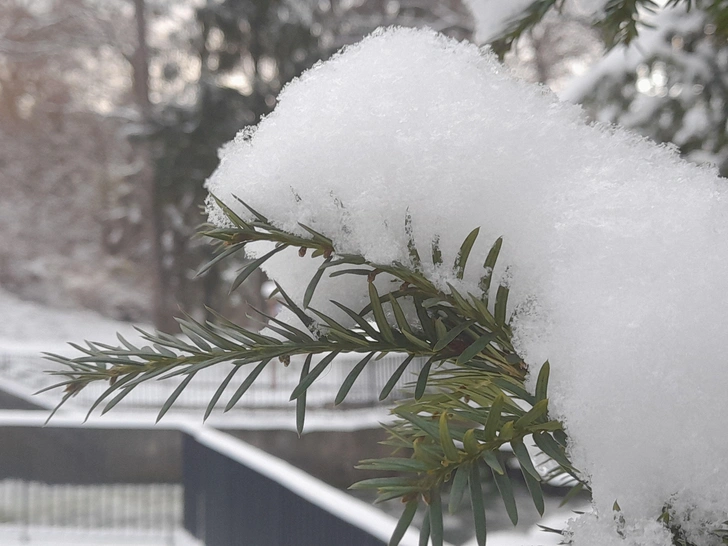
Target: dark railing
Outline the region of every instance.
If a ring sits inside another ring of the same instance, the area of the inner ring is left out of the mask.
[[[313,501],[292,490],[290,484],[283,484],[234,458],[202,443],[187,434],[183,441],[184,527],[207,546],[253,545],[258,546],[383,546],[387,541],[334,514]]]

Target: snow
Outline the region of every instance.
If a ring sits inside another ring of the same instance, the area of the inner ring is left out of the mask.
[[[250,215],[230,197],[239,196],[282,228],[302,234],[299,221],[331,237],[338,251],[360,253],[375,262],[408,261],[404,217],[411,214],[414,239],[422,254],[439,235],[445,264],[452,264],[461,241],[475,226],[482,228],[464,280],[458,283],[450,265],[426,267],[423,272],[443,289],[448,281],[476,295],[479,270],[491,243],[503,234],[502,260],[494,275],[510,285],[517,348],[535,371],[547,357],[552,364],[551,413],[564,422],[572,442],[571,457],[592,485],[597,524],[586,518],[574,524],[574,545],[623,544],[611,507],[618,500],[627,540],[647,546],[667,546],[670,542],[653,524],[666,504],[697,546],[714,544],[697,530],[725,521],[728,437],[725,433],[727,367],[728,248],[725,182],[711,169],[687,164],[671,147],[659,146],[618,128],[587,124],[579,107],[563,103],[543,88],[515,80],[488,54],[427,31],[382,29],[286,86],[275,111],[253,129],[247,129],[223,150],[221,165],[209,181],[209,189],[244,217]],[[299,302],[319,260],[299,257],[295,249],[278,254],[265,268]],[[356,308],[366,303],[366,279],[342,276],[321,282],[312,306],[346,321],[327,301],[333,299]],[[221,213],[211,206],[211,220],[222,223]],[[387,291],[388,283],[379,277],[379,291]]]
[[[88,310],[53,308],[37,303],[24,300],[4,290],[0,287],[0,344],[3,353],[27,354],[36,352],[55,350],[68,350],[67,341],[72,340],[84,339],[117,344],[116,332],[135,340],[139,338],[138,333],[131,324],[106,318],[99,314]],[[142,329],[153,330],[149,325],[141,324]]]
[[[501,531],[489,532],[487,535],[487,544],[490,546],[556,546],[563,543],[564,537],[560,534],[543,531],[537,524],[527,529],[523,529],[518,528],[513,531]],[[547,514],[538,524],[553,529],[563,529],[568,521],[574,514],[571,509],[558,509],[553,513]],[[477,541],[474,537],[472,540],[462,546],[478,546]],[[579,508],[583,509],[585,507],[581,506]]]
[[[197,540],[183,530],[176,530],[172,536],[151,536],[147,534],[104,530],[92,531],[58,530],[58,528],[41,526],[20,526],[0,525],[0,543],[4,546],[26,546],[30,544],[40,544],[44,546],[79,546],[83,545],[94,546],[167,546],[171,544],[175,546],[203,546],[201,542]]]
[[[673,544],[671,535],[667,528],[656,521],[650,519],[636,522],[622,529],[625,538],[615,537],[614,524],[605,518],[598,519],[591,514],[587,514],[575,521],[570,528],[570,536],[574,543],[587,543],[591,546],[612,546],[618,544],[622,546],[644,546],[656,544]]]
[[[620,45],[614,48],[583,75],[575,78],[559,93],[562,99],[584,104],[594,118],[606,123],[616,123],[663,141],[669,141],[681,146],[685,157],[693,162],[728,165],[728,149],[721,137],[725,131],[725,117],[724,83],[715,75],[724,73],[728,64],[728,50],[710,34],[710,14],[701,9],[686,10],[684,5],[661,8],[654,14],[645,14],[644,21],[649,24],[629,46]]]
[[[610,0],[572,0],[568,3],[580,13],[594,17],[597,17],[603,14],[603,11]]]
[[[682,5],[674,8],[660,10],[654,16],[646,15],[646,22],[651,25],[641,30],[639,37],[628,46],[619,45],[611,50],[585,74],[574,79],[559,95],[562,100],[578,103],[583,101],[586,96],[593,91],[598,82],[606,77],[621,78],[624,73],[637,71],[639,65],[654,56],[674,57],[677,63],[684,66],[686,73],[695,73],[710,76],[711,68],[700,61],[698,56],[689,51],[682,51],[672,47],[669,37],[675,34],[687,34],[701,30],[705,22],[705,15],[699,9],[686,13]]]

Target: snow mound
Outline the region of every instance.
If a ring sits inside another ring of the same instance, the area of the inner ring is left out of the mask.
[[[311,70],[285,88],[275,111],[254,129],[248,128],[223,150],[221,165],[208,182],[210,190],[243,216],[250,216],[231,196],[237,195],[281,227],[302,234],[299,221],[331,237],[338,251],[361,253],[374,262],[408,261],[404,217],[411,214],[414,238],[422,254],[439,236],[445,263],[452,264],[462,239],[477,225],[482,229],[461,287],[476,294],[479,269],[492,242],[502,234],[505,244],[496,276],[510,285],[518,350],[535,369],[548,357],[552,365],[551,412],[564,421],[572,442],[571,457],[592,483],[597,521],[583,520],[574,525],[574,545],[624,544],[618,530],[635,544],[669,546],[669,536],[657,525],[646,527],[667,505],[698,546],[715,543],[700,530],[728,519],[728,436],[725,431],[728,337],[728,234],[725,183],[712,169],[687,164],[673,151],[619,129],[586,123],[579,107],[562,103],[543,88],[513,79],[491,55],[428,31],[383,29]],[[293,248],[268,262],[267,271],[299,301],[320,259],[300,258]],[[366,303],[366,279],[343,276],[321,282],[311,305],[345,321],[327,301],[332,298],[356,308]],[[455,278],[450,264],[425,272],[441,287]],[[624,523],[618,528],[611,506],[618,500]],[[222,223],[221,213],[211,206],[211,220]]]

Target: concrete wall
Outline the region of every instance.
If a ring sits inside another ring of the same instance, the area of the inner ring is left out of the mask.
[[[0,427],[0,478],[14,478],[51,483],[179,483],[181,479],[181,433],[175,430],[92,428],[49,427],[43,428],[18,426]]]
[[[112,424],[106,429],[97,422],[94,427],[80,425],[68,426],[0,426],[0,478],[14,478],[52,483],[180,483],[182,470],[181,433],[171,428],[114,428]],[[322,431],[308,433],[299,438],[295,432],[278,430],[224,431],[290,463],[329,484],[339,488],[346,488],[355,482],[376,475],[353,468],[361,459],[388,456],[391,448],[377,444],[386,437],[384,431],[379,429],[365,429],[356,431]],[[38,417],[45,419],[48,411],[38,411]]]
[[[329,431],[321,431],[306,433],[300,438],[293,431],[270,431],[266,430],[226,431],[240,439],[290,463],[329,484],[341,488],[346,488],[356,481],[383,475],[353,468],[361,459],[382,457],[391,455],[391,447],[378,444],[387,437],[383,428],[343,432]]]

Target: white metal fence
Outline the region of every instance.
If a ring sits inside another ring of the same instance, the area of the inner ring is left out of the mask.
[[[181,484],[51,484],[15,479],[0,480],[0,544],[24,543],[35,544],[55,543],[62,539],[68,542],[93,543],[104,544],[109,543],[152,544],[175,546],[190,542],[178,539],[182,526],[183,502],[183,492]]]

